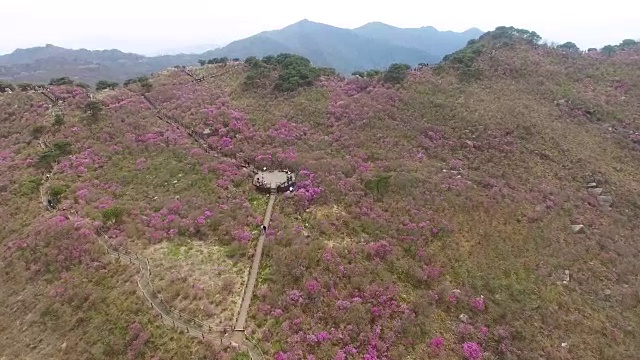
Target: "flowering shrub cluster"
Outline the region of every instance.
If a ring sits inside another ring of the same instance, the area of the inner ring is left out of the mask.
[[[129,345],[127,349],[127,358],[132,359],[137,358],[139,354],[142,350],[146,343],[149,338],[149,333],[145,332],[141,325],[136,322],[131,324],[128,328],[129,334],[128,333],[129,341]]]
[[[89,170],[102,167],[106,161],[90,148],[89,148],[77,154],[71,155],[67,158],[61,161],[55,169],[56,170],[68,175],[72,174],[80,176],[86,175]]]
[[[308,207],[314,200],[318,198],[322,191],[323,190],[315,185],[316,175],[308,170],[301,170],[298,174],[296,181],[295,197],[301,203],[303,207]]]
[[[289,122],[285,120],[282,120],[277,123],[275,127],[271,128],[267,133],[277,139],[282,140],[288,143],[292,143],[304,137],[309,130],[305,126]]]
[[[26,236],[17,236],[5,243],[3,252],[6,259],[19,260],[27,264],[29,272],[34,275],[40,275],[47,272],[54,271],[59,272],[68,270],[77,265],[89,266],[96,261],[95,254],[92,249],[96,242],[95,230],[97,223],[81,218],[70,218],[69,214],[59,213],[47,219],[42,219],[31,227],[31,232]]]
[[[82,87],[76,86],[72,86],[64,85],[62,86],[49,86],[48,91],[49,93],[59,100],[64,101],[67,106],[76,107],[80,107],[90,100],[89,94],[89,90]]]

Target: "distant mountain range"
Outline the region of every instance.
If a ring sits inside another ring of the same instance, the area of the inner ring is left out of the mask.
[[[355,29],[345,29],[310,21],[306,19],[279,30],[263,32],[247,38],[233,42],[224,47],[202,54],[211,57],[244,58],[251,55],[262,56],[284,52],[294,53],[307,57],[317,66],[333,67],[340,72],[348,74],[356,70],[381,69],[395,62],[406,63],[416,65],[421,62],[428,63],[438,63],[443,56],[464,47],[469,40],[478,37],[484,33],[476,27],[460,33],[448,31],[439,31],[432,27],[410,28],[399,28],[378,22],[369,23]]]
[[[245,58],[252,55],[260,57],[284,52],[297,54],[307,57],[317,66],[332,67],[342,73],[349,74],[355,70],[382,69],[395,62],[413,64],[439,62],[443,56],[461,48],[471,39],[478,37],[484,33],[475,27],[460,33],[449,31],[439,31],[432,27],[410,28],[399,28],[378,22],[369,23],[355,29],[345,29],[310,21],[306,19],[278,30],[266,31],[231,43],[223,47],[198,54],[191,53],[175,55],[147,56],[115,50],[74,50],[50,45],[16,50],[10,54],[0,56],[0,80],[15,82],[48,82],[51,78],[65,76],[91,84],[103,79],[121,82],[130,78],[156,72],[175,65],[196,65],[198,60],[218,57]],[[195,46],[188,52],[200,51],[202,47]]]

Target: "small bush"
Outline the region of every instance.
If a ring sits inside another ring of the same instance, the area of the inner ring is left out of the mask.
[[[55,185],[51,187],[49,191],[49,196],[51,200],[55,203],[59,203],[61,198],[67,191],[69,187],[68,185]]]
[[[118,206],[114,206],[107,209],[106,209],[102,212],[102,216],[104,223],[109,224],[111,223],[116,224],[121,222],[124,214],[124,209]]]
[[[385,192],[389,190],[391,175],[380,175],[366,181],[364,185],[366,190],[373,195],[376,200],[381,200]]]
[[[111,90],[115,89],[120,85],[116,82],[113,82],[105,80],[101,80],[96,83],[95,87],[96,91],[111,89]]]
[[[103,107],[101,103],[101,102],[94,100],[90,100],[84,107],[84,111],[85,113],[91,121],[96,122],[99,120],[103,111]]]
[[[275,63],[280,66],[280,73],[274,87],[275,90],[282,92],[291,92],[303,87],[312,86],[317,78],[320,76],[320,70],[312,66],[309,60],[301,56],[289,54],[279,54],[275,59]]]
[[[139,84],[142,88],[145,93],[150,91],[152,87],[152,85],[150,82],[149,78],[146,76],[141,76],[139,77],[125,80],[123,84],[124,87],[134,84]]]
[[[53,165],[59,158],[69,155],[71,152],[71,143],[67,141],[59,141],[53,144],[52,148],[46,151],[39,156],[36,166],[41,167],[49,167]]]
[[[410,70],[412,66],[405,64],[393,63],[395,64],[391,64],[385,72],[382,80],[387,83],[394,84],[398,84],[402,83],[406,79],[408,70]]]
[[[366,71],[365,74],[364,74],[366,78],[375,78],[381,75],[382,73],[382,71],[374,69],[373,69]]]
[[[244,79],[243,86],[248,89],[255,89],[262,88],[263,82],[268,77],[271,72],[271,68],[267,66],[259,60],[254,58],[256,61],[250,61],[250,67],[248,72]],[[247,61],[250,59],[248,57]]]
[[[49,81],[49,85],[55,86],[66,85],[73,85],[74,82],[68,77],[61,77],[59,78],[53,78]]]
[[[46,126],[42,125],[36,125],[32,127],[31,132],[31,136],[35,139],[41,137],[46,131]]]
[[[261,61],[254,56],[250,56],[246,58],[244,62],[245,64],[250,66],[257,62],[259,62]]]
[[[64,126],[64,117],[62,113],[58,112],[54,114],[54,117],[52,125],[55,127],[61,127],[63,124]]]
[[[18,195],[23,196],[29,196],[33,194],[38,192],[38,190],[42,183],[42,177],[31,177],[26,180],[22,182],[17,190]]]
[[[238,352],[240,353],[235,353],[232,359],[235,360],[251,360],[251,356],[247,353],[245,352]]]

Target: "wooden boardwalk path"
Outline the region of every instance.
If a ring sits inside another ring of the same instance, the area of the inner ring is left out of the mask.
[[[260,236],[257,244],[253,261],[248,280],[245,287],[243,299],[234,329],[234,331],[244,331],[249,307],[254,289],[260,264],[266,233],[264,231]],[[272,193],[269,198],[269,202],[264,216],[263,225],[268,229],[276,195]]]

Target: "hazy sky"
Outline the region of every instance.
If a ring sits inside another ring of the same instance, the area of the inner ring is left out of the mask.
[[[508,1],[504,0],[466,0],[429,2],[417,0],[370,1],[352,0],[326,0],[314,2],[287,0],[173,0],[121,0],[95,1],[63,0],[0,0],[0,13],[3,21],[0,33],[0,54],[11,52],[16,48],[39,46],[49,43],[63,47],[96,49],[117,48],[126,51],[148,54],[164,49],[187,48],[194,45],[227,43],[261,31],[277,29],[306,18],[310,20],[340,27],[353,28],[376,20],[399,27],[433,26],[440,30],[462,31],[474,27],[487,31],[501,25],[512,26],[537,31],[544,39],[557,42],[573,41],[582,48],[599,47],[611,43],[618,43],[625,38],[640,39],[640,3],[629,0],[613,0],[588,2],[573,0]]]

